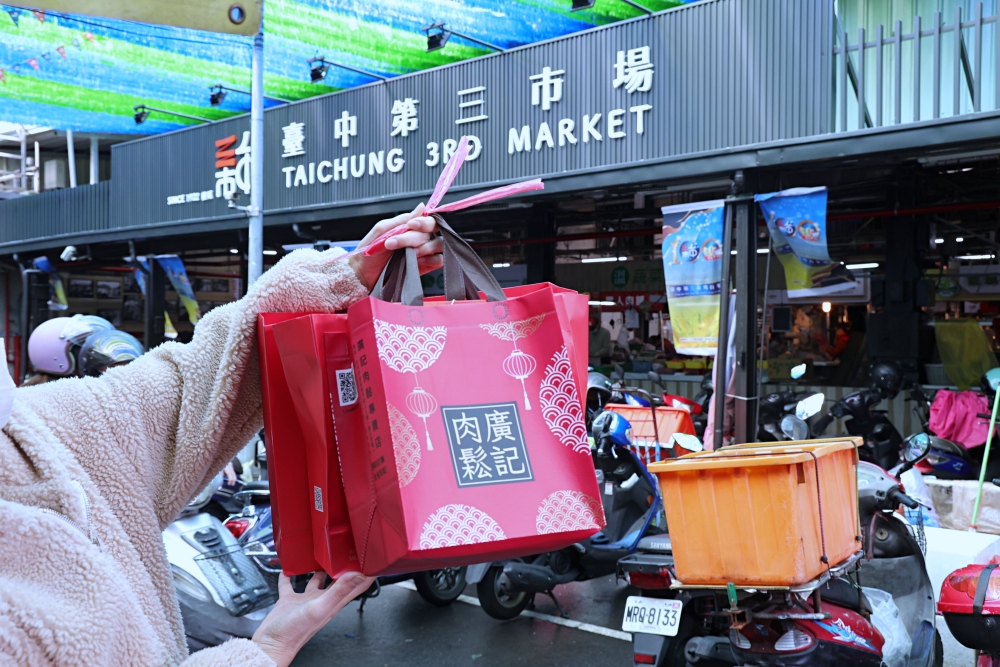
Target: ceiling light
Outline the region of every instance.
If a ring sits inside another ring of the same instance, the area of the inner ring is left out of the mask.
[[[995,259],[995,255],[991,254],[983,254],[981,255],[972,255],[958,256],[957,259],[962,260],[990,260]]]
[[[585,258],[581,259],[581,263],[598,263],[605,262],[624,261],[628,258],[622,257],[593,257],[591,258]]]
[[[879,262],[868,262],[870,263],[847,264],[846,267],[848,270],[852,270],[873,269],[879,266]]]
[[[832,305],[831,302],[822,302],[821,307],[822,312],[826,313],[830,313],[832,309]]]
[[[940,244],[944,243],[944,239],[942,238],[935,238],[934,241],[935,244]]]
[[[737,250],[733,249],[732,251],[731,249],[731,255],[735,255],[737,254]]]
[[[769,253],[769,248],[758,248],[757,250],[757,254],[765,254]]]
[[[239,250],[235,248],[230,249],[230,251],[231,254],[238,254],[239,252]]]
[[[964,242],[964,237],[956,237],[955,241],[959,243]]]
[[[451,33],[445,30],[443,22],[436,22],[424,27],[423,30],[427,37],[427,52],[431,52],[442,49],[445,47],[450,37]]]
[[[275,250],[263,250],[263,254],[266,255],[277,255],[277,251]]]
[[[493,263],[492,266],[494,268],[506,268],[510,266],[510,263]]]
[[[224,100],[227,94],[225,90],[220,88],[214,92],[210,96],[210,102],[211,106],[216,107],[220,105]]]
[[[617,304],[613,301],[588,301],[588,305],[593,306],[613,306]]]

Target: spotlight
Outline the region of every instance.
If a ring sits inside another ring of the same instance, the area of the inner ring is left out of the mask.
[[[216,107],[220,105],[224,100],[227,94],[225,90],[220,87],[214,92],[210,94],[210,102],[211,106]]]
[[[594,6],[596,0],[572,0],[571,11],[576,11],[590,8]]]
[[[142,124],[148,117],[150,112],[143,106],[141,105],[136,107],[134,117],[135,123],[138,125]]]
[[[424,27],[423,30],[427,36],[427,52],[431,52],[442,49],[445,47],[450,37],[451,33],[445,30],[443,22],[437,22]]]
[[[311,72],[311,82],[316,83],[325,79],[329,66],[322,61],[317,61],[312,63]]]

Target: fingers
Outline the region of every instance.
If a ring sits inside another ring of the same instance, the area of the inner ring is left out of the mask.
[[[321,570],[314,573],[312,577],[309,581],[306,587],[306,592],[322,589],[325,582],[328,576],[326,572]]]
[[[441,237],[436,237],[429,241],[417,247],[417,256],[422,257],[435,254],[439,254],[443,252],[443,241]]]
[[[281,573],[278,580],[279,598],[283,598],[294,594],[294,590],[290,581],[290,578],[283,573]]]
[[[317,600],[318,611],[322,615],[324,622],[332,618],[349,602],[367,590],[374,581],[375,577],[366,577],[359,573],[349,573],[342,576],[327,589],[323,593]]]
[[[397,215],[392,218],[378,222],[366,236],[358,247],[364,247],[371,243],[375,238],[392,229],[413,219],[421,219],[424,208],[424,204],[420,203],[413,211]],[[430,218],[423,218],[430,220]]]
[[[439,254],[422,257],[418,259],[418,269],[421,275],[425,274],[443,267],[443,256]]]
[[[387,251],[393,251],[398,249],[410,247],[417,248],[424,244],[428,243],[432,240],[430,234],[420,231],[408,231],[391,238],[385,242],[385,247]]]

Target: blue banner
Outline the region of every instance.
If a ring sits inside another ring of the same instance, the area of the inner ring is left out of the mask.
[[[157,255],[156,259],[162,267],[188,313],[189,320],[194,326],[201,318],[200,310],[182,260],[176,255]]]
[[[662,252],[668,304],[675,348],[680,353],[695,355],[715,355],[718,342],[722,264],[724,219],[724,200],[717,200],[683,205],[663,207],[663,239]]]
[[[47,303],[49,310],[68,310],[68,303],[62,281],[51,261],[45,256],[40,256],[33,260],[34,268],[47,274],[50,287],[50,298]]]
[[[827,243],[827,223],[826,219],[827,191],[825,187],[815,188],[796,188],[774,193],[758,195],[754,198],[760,205],[764,215],[775,252],[784,269],[789,298],[816,297],[848,290],[855,286],[855,277],[842,263],[830,260]]]

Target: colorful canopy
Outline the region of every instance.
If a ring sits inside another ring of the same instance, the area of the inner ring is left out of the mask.
[[[210,104],[210,87],[218,84],[239,90],[250,90],[251,38],[34,10],[0,4],[0,120],[87,132],[151,134],[172,130],[199,122],[153,111],[141,126],[135,123],[133,107],[140,104],[213,120],[248,111],[250,100],[246,93],[228,92],[218,107]],[[317,57],[389,78],[490,53],[489,49],[453,35],[444,49],[428,53],[422,26],[443,21],[447,28],[507,49],[642,15],[641,11],[620,0],[597,0],[593,8],[570,12],[572,0],[298,0],[265,0],[265,94],[292,101],[369,83],[375,79],[332,65],[322,82],[311,83],[309,59]],[[692,0],[640,0],[655,12]],[[268,106],[281,102],[267,99]]]

